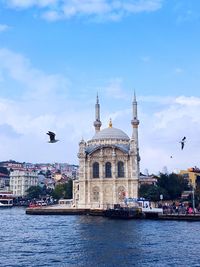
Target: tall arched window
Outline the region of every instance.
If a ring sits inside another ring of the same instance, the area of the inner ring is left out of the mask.
[[[112,176],[111,163],[110,162],[106,162],[105,167],[105,177],[107,178],[111,178]]]
[[[93,163],[93,178],[99,178],[99,164],[100,163],[97,162]]]
[[[118,177],[124,177],[124,163],[121,161],[119,161],[118,164]]]

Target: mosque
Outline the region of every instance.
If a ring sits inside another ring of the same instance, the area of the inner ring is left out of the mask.
[[[80,141],[79,146],[78,159],[79,157],[79,179],[74,181],[73,190],[74,207],[82,209],[106,209],[113,206],[115,204],[119,204],[123,202],[125,197],[136,198],[138,197],[138,183],[140,170],[139,165],[140,158],[139,154],[138,135],[138,129],[139,121],[137,115],[137,103],[135,93],[132,105],[132,119],[130,124],[132,125],[132,136],[130,137],[123,131],[117,128],[114,128],[111,121],[109,123],[109,127],[101,130],[100,107],[98,95],[97,96],[95,107],[95,119],[94,123],[95,133],[93,137],[85,143],[84,139]]]

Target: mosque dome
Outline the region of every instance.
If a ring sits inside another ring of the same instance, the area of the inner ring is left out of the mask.
[[[128,142],[129,138],[128,135],[121,130],[113,127],[108,127],[110,128],[106,128],[98,132],[93,136],[92,140],[97,140],[110,139],[127,140]]]

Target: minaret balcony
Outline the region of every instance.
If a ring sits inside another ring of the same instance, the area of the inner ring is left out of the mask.
[[[131,123],[134,127],[135,126],[139,125],[139,120],[137,119],[133,119],[132,121],[131,119]]]

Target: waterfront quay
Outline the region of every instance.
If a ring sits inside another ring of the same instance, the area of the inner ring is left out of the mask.
[[[100,216],[105,217],[105,210],[97,209],[84,209],[66,208],[60,205],[56,205],[52,206],[43,207],[27,208],[26,210],[26,214],[29,215],[81,215]],[[200,213],[190,214],[164,214],[154,211],[143,211],[143,215],[139,218],[137,216],[137,219],[144,219],[163,220],[168,220],[187,221],[200,221]]]

